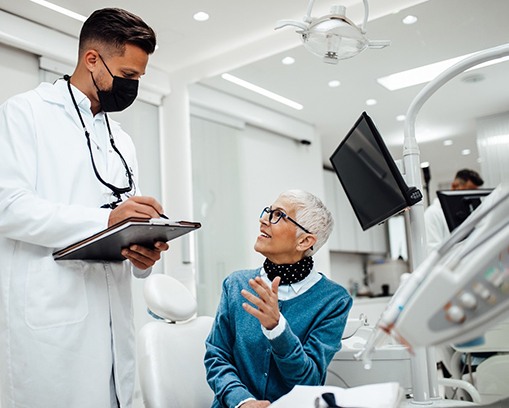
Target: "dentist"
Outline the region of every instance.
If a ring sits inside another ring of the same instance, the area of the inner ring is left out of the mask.
[[[44,83],[34,90],[13,97],[0,107],[0,267],[0,391],[2,408],[63,408],[132,407],[135,369],[134,337],[132,317],[131,276],[145,277],[169,245],[161,242],[150,248],[133,245],[122,252],[128,260],[120,262],[55,261],[52,256],[53,251],[86,237],[130,216],[156,217],[164,211],[154,198],[136,195],[137,165],[133,142],[117,123],[108,118],[107,112],[126,109],[136,99],[139,79],[145,72],[149,56],[156,47],[155,32],[137,16],[124,10],[109,8],[95,11],[85,22],[80,33],[78,62],[73,74],[52,84]]]

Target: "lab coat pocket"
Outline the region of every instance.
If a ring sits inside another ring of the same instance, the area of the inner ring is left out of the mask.
[[[41,260],[33,261],[28,264],[28,271],[26,283],[25,318],[27,325],[34,329],[42,329],[62,326],[82,322],[88,314],[88,302],[85,281],[86,263],[79,261],[73,261],[55,262],[52,257],[46,257]]]

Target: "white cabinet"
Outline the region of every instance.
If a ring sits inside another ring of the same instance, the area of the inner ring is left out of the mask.
[[[362,230],[344,190],[335,173],[329,170],[324,170],[325,188],[325,203],[333,215],[335,222],[335,227],[329,239],[329,248],[333,251],[367,253],[378,253],[382,254],[387,252],[387,245],[386,228],[385,224],[375,226],[365,231]]]

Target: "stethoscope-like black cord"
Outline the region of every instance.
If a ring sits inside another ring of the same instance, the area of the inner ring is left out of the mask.
[[[100,175],[96,167],[92,152],[90,135],[87,129],[75,98],[71,88],[70,79],[70,75],[65,75],[63,80],[66,80],[70,95],[84,131],[86,137],[92,165],[95,175],[100,182],[111,190],[113,195],[116,197],[117,201],[115,202],[103,205],[102,208],[115,208],[117,204],[122,202],[121,195],[133,190],[134,182],[129,168],[124,158],[116,146],[114,140],[111,130],[107,114],[105,112],[104,114],[109,136],[110,143],[113,149],[119,156],[124,166],[128,180],[129,186],[122,188],[117,187],[105,181]]]

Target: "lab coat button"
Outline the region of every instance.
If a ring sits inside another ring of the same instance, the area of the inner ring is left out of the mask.
[[[264,373],[264,375],[266,378],[268,374],[266,373]]]

